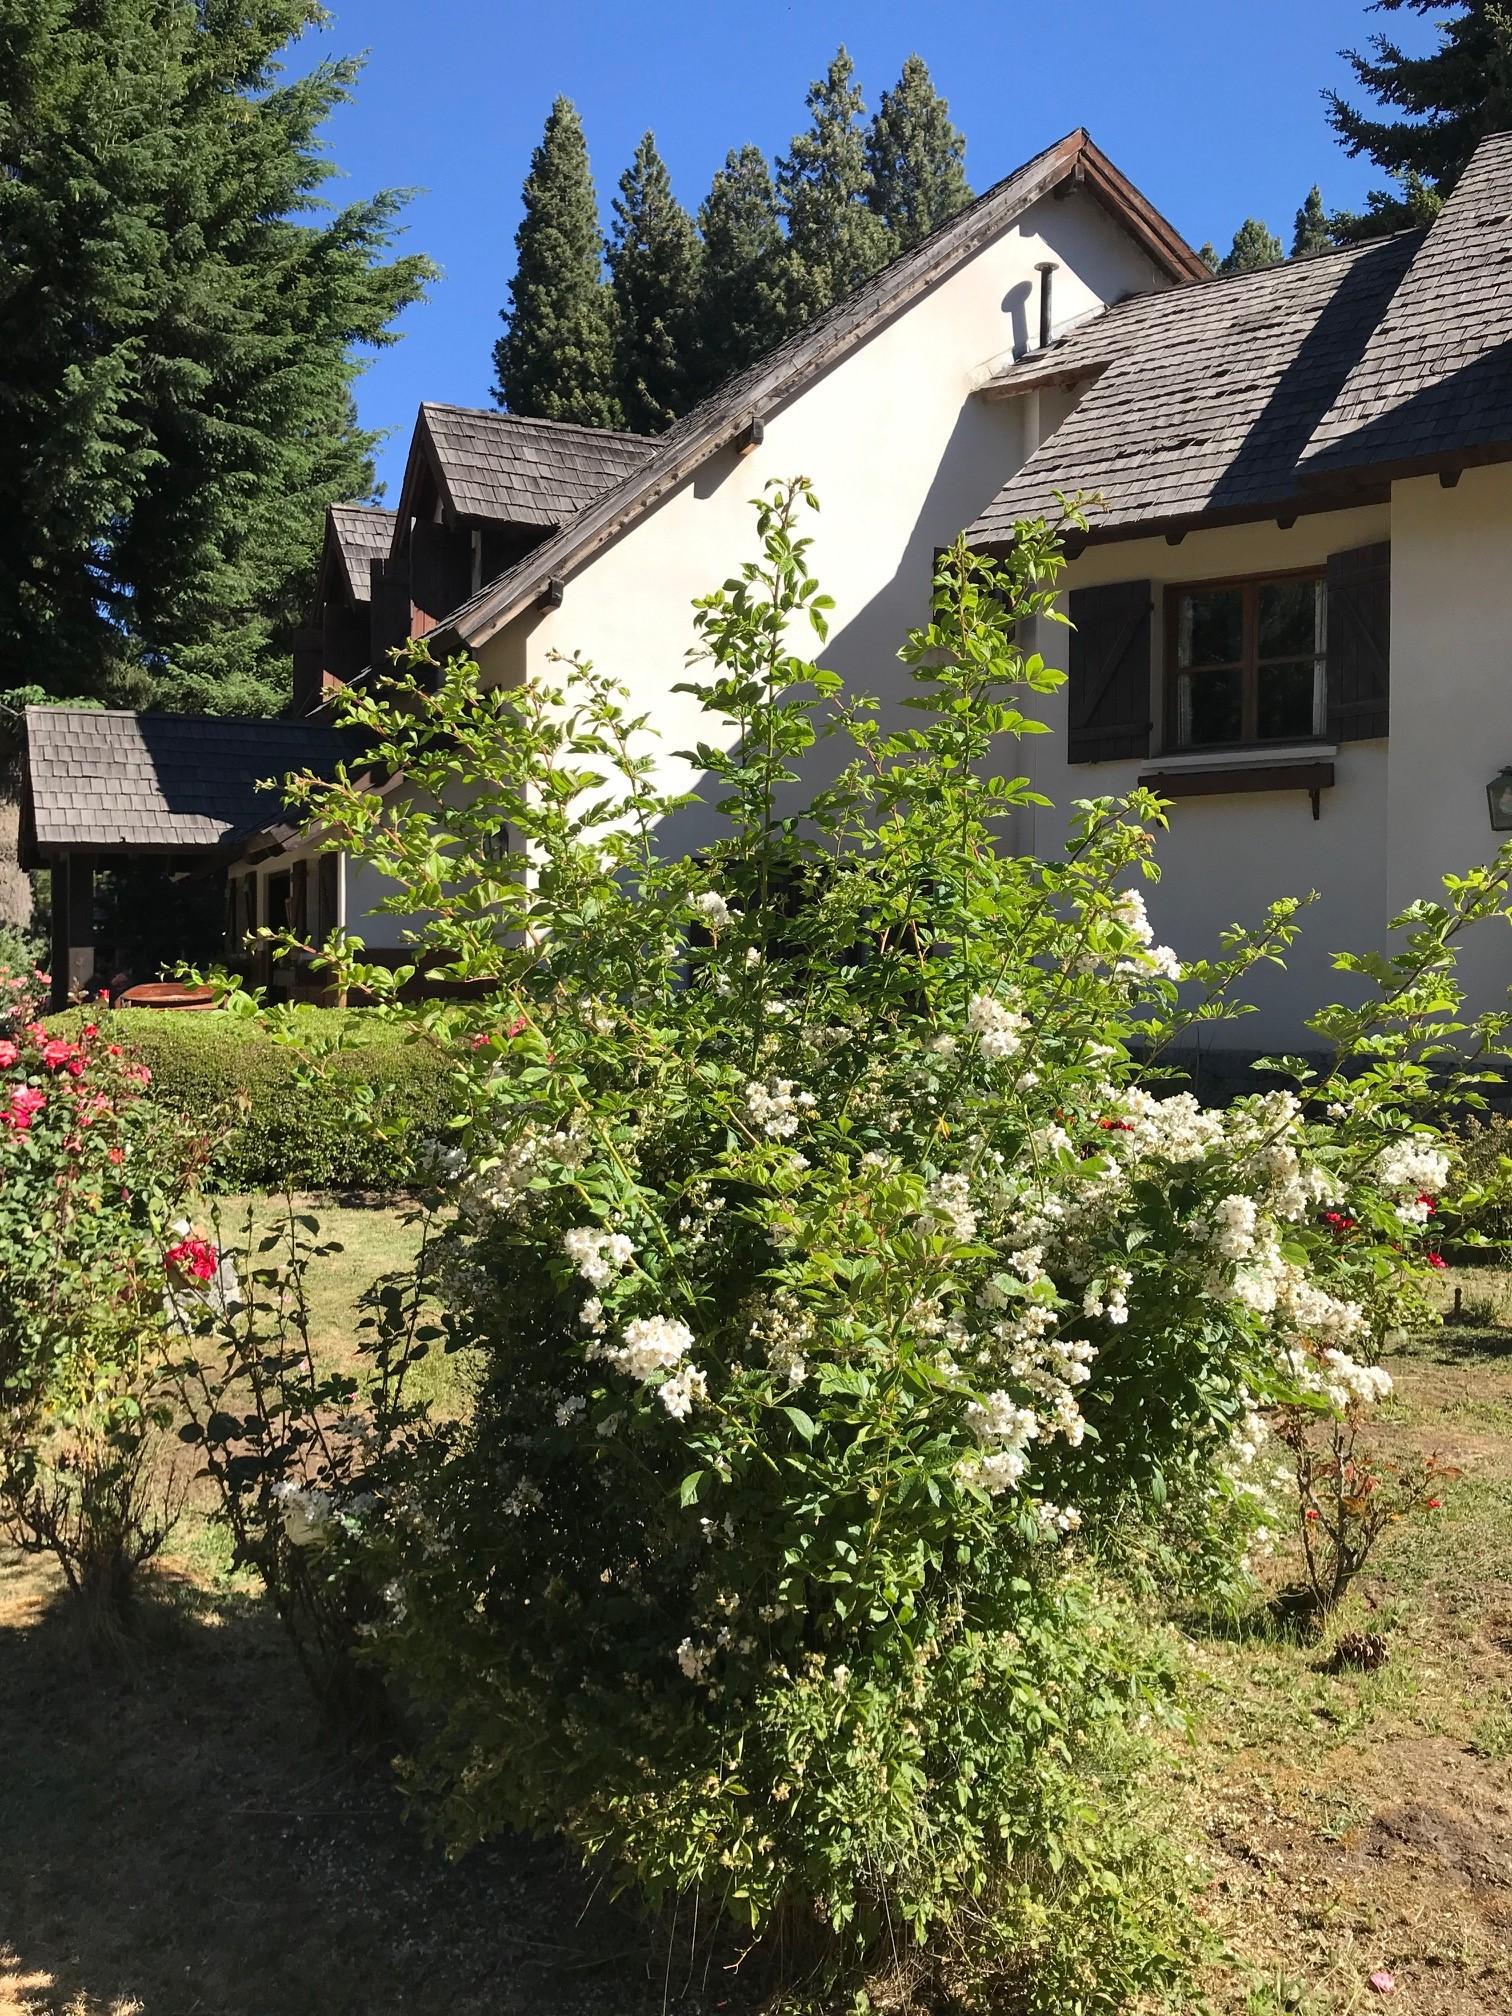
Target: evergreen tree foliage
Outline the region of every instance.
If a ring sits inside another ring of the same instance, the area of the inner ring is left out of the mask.
[[[1281,242],[1260,219],[1246,218],[1236,233],[1230,249],[1219,264],[1218,271],[1225,275],[1259,270],[1283,262],[1284,254]]]
[[[389,343],[396,314],[419,296],[432,270],[422,257],[389,258],[404,197],[392,191],[335,211],[319,200],[334,165],[321,150],[320,127],[353,92],[359,64],[327,59],[290,81],[279,53],[320,15],[306,0],[0,0],[0,349],[6,476],[0,510],[0,658],[59,697],[88,695],[217,711],[266,711],[287,701],[290,634],[305,609],[327,501],[372,495],[374,437],[355,424],[355,346]]]
[[[615,315],[615,390],[625,425],[638,432],[659,432],[696,400],[700,379],[695,355],[701,250],[691,219],[673,195],[667,170],[649,130],[641,139],[631,164],[620,180],[608,250]]]
[[[1294,232],[1290,257],[1295,258],[1312,257],[1333,247],[1336,242],[1329,220],[1324,208],[1320,188],[1315,183],[1295,215]]]
[[[495,345],[496,401],[513,413],[605,427],[622,426],[623,417],[615,391],[613,299],[602,274],[602,240],[598,209],[582,126],[571,100],[556,98],[524,186],[524,212],[516,235],[517,265],[510,282],[504,334]]]
[[[948,103],[936,93],[926,64],[916,53],[906,59],[897,86],[884,93],[866,138],[865,159],[872,181],[869,206],[887,227],[897,251],[910,249],[962,208],[973,196],[964,172],[965,138],[950,121]]]
[[[863,125],[865,108],[849,55],[842,44],[823,78],[812,84],[805,100],[812,120],[808,130],[795,136],[787,155],[779,159],[777,177],[779,207],[788,231],[786,268],[789,311],[795,327],[802,325],[848,294],[884,264],[892,249],[887,227],[870,206],[873,188]]]
[[[772,179],[765,157],[757,147],[750,145],[729,152],[698,214],[703,253],[697,315],[701,390],[710,391],[770,349],[785,333],[784,243]]]
[[[1338,92],[1325,92],[1328,120],[1350,156],[1366,155],[1399,185],[1395,190],[1372,190],[1363,213],[1335,218],[1335,230],[1352,239],[1430,221],[1439,203],[1451,192],[1481,138],[1512,126],[1512,9],[1505,0],[1375,0],[1375,10],[1393,14],[1405,7],[1417,15],[1434,17],[1438,45],[1427,55],[1411,58],[1387,34],[1372,35],[1366,51],[1343,51],[1361,90],[1377,102],[1375,112],[1350,105]]]
[[[1214,246],[1209,239],[1198,248],[1198,257],[1212,274],[1216,275],[1220,270],[1220,261]]]

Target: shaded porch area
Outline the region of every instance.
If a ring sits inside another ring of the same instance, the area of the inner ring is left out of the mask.
[[[248,838],[280,817],[282,778],[310,768],[328,774],[352,746],[326,723],[147,714],[92,708],[30,707],[26,712],[21,841],[22,866],[52,871],[52,1007],[118,982],[150,980],[177,960],[204,957],[207,937],[234,953],[249,927],[294,920],[294,890],[287,891],[285,915],[272,914],[281,890],[269,891],[265,914],[250,918],[233,910],[227,872]],[[102,943],[101,918],[113,920]]]

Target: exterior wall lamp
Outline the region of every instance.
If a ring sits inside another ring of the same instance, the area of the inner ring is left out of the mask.
[[[1502,769],[1496,778],[1487,785],[1487,794],[1491,829],[1498,832],[1512,832],[1512,765]]]

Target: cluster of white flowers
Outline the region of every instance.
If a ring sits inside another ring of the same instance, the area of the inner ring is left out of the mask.
[[[1152,974],[1178,981],[1184,976],[1181,963],[1171,947],[1154,944],[1154,934],[1142,892],[1135,889],[1119,893],[1113,905],[1115,917],[1135,941],[1139,949],[1136,956],[1118,960],[1114,970],[1123,975]]]
[[[812,1109],[816,1103],[814,1095],[806,1090],[798,1090],[793,1080],[774,1077],[764,1082],[754,1079],[745,1087],[745,1107],[753,1127],[773,1138],[789,1139],[797,1132],[804,1111]]]
[[[555,1419],[558,1427],[567,1427],[586,1409],[586,1399],[580,1395],[572,1395],[560,1402],[555,1410]]]
[[[275,1483],[270,1490],[270,1498],[279,1509],[284,1534],[294,1547],[304,1548],[320,1545],[327,1539],[336,1512],[330,1494],[316,1487],[302,1485],[287,1479]]]
[[[677,1369],[693,1345],[693,1336],[687,1325],[675,1318],[658,1316],[633,1319],[624,1326],[622,1346],[604,1349],[602,1355],[634,1379],[645,1382],[660,1372]]]
[[[1224,1143],[1225,1125],[1223,1113],[1203,1107],[1193,1095],[1184,1092],[1161,1100],[1137,1087],[1122,1095],[1121,1116],[1127,1124],[1125,1137],[1138,1154],[1174,1164],[1200,1160]],[[1110,1135],[1110,1144],[1121,1137]]]
[[[1003,1062],[1022,1047],[1022,1033],[1027,1026],[1027,1018],[996,997],[984,993],[972,997],[968,1008],[967,1025],[969,1032],[976,1038],[982,1057],[990,1063]]]
[[[697,1645],[689,1638],[684,1638],[677,1648],[675,1656],[680,1669],[686,1678],[695,1683],[703,1680],[716,1658],[716,1648],[709,1645]]]
[[[678,1420],[687,1418],[694,1404],[707,1398],[707,1387],[704,1373],[693,1365],[684,1364],[674,1374],[662,1383],[658,1390],[658,1398],[669,1415]]]
[[[1019,1405],[1009,1393],[1000,1390],[989,1395],[985,1403],[971,1402],[966,1411],[968,1422],[983,1451],[968,1461],[965,1473],[993,1497],[1019,1483],[1028,1465],[1028,1445],[1038,1438],[1040,1424],[1033,1410]]]
[[[710,930],[716,934],[729,928],[733,921],[733,915],[724,899],[717,891],[707,890],[693,898],[691,906]]]
[[[1361,1364],[1342,1350],[1331,1348],[1324,1351],[1323,1390],[1333,1405],[1342,1410],[1351,1405],[1370,1406],[1387,1397],[1393,1389],[1392,1378],[1382,1367]]]
[[[921,1229],[928,1233],[948,1233],[962,1243],[975,1239],[978,1229],[978,1216],[971,1203],[969,1178],[964,1172],[956,1171],[937,1175],[930,1183],[919,1219]]]
[[[1098,1282],[1089,1283],[1083,1298],[1083,1314],[1090,1319],[1103,1318],[1116,1328],[1126,1324],[1129,1316],[1127,1292],[1132,1282],[1132,1274],[1125,1268],[1111,1268],[1102,1278],[1100,1294]]]
[[[1035,1501],[1034,1512],[1040,1526],[1046,1531],[1066,1535],[1079,1530],[1083,1520],[1080,1511],[1073,1507],[1062,1507],[1051,1501]]]
[[[806,1380],[808,1370],[805,1351],[813,1336],[813,1319],[790,1291],[779,1288],[769,1301],[758,1306],[753,1312],[750,1325],[752,1337],[763,1349],[768,1365],[784,1377],[790,1390],[799,1386]]]
[[[570,1228],[563,1236],[564,1249],[581,1277],[597,1289],[603,1287],[619,1272],[629,1265],[634,1256],[634,1247],[628,1236],[592,1227]]]
[[[1425,1137],[1406,1137],[1387,1144],[1374,1159],[1373,1176],[1383,1190],[1415,1197],[1420,1193],[1435,1194],[1443,1188],[1448,1174],[1448,1156]]]
[[[569,1129],[546,1134],[528,1122],[515,1138],[475,1167],[458,1200],[462,1212],[475,1223],[483,1223],[495,1215],[516,1219],[522,1215],[532,1182],[555,1165],[569,1170],[581,1165],[585,1151],[584,1143]]]
[[[1221,1199],[1214,1212],[1210,1240],[1213,1251],[1221,1259],[1231,1261],[1246,1261],[1255,1251],[1258,1217],[1258,1207],[1253,1197],[1241,1194],[1231,1194]]]

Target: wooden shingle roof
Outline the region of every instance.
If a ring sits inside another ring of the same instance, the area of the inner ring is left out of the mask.
[[[279,789],[261,790],[259,782],[309,768],[330,775],[337,763],[354,755],[354,739],[320,723],[33,706],[26,709],[26,814],[29,840],[35,850],[74,848],[104,851],[206,851],[229,847],[279,814],[282,802]]]
[[[419,426],[428,437],[445,503],[459,516],[536,529],[555,529],[645,463],[656,445],[649,437],[480,409],[426,402],[420,409]]]
[[[1095,532],[1159,527],[1295,504],[1299,490],[1299,458],[1355,366],[1423,238],[1415,231],[1336,253],[1136,299],[1117,305],[1002,375],[997,386],[1011,392],[1017,376],[1041,375],[1052,366],[1095,379],[1069,415],[1005,485],[967,534],[983,547],[1010,538],[1016,520],[1054,513],[1056,491],[1094,493],[1102,499],[1091,519]]]
[[[1263,516],[1382,491],[1394,474],[1512,456],[1512,133],[1486,139],[1432,227],[1200,286],[1183,286],[1116,305],[1007,369],[985,391],[997,397],[1046,385],[1081,384],[1085,389],[1069,415],[1008,482],[967,533],[986,548],[1010,539],[1016,520],[1056,513],[1056,492],[1093,494],[1092,533],[1114,536]]]
[[[1409,466],[1448,455],[1512,446],[1512,132],[1484,139],[1429,233],[1359,360],[1318,426],[1303,457],[1304,474],[1321,478],[1345,469]]]
[[[337,553],[345,571],[352,599],[360,605],[370,601],[370,562],[387,554],[393,541],[396,513],[381,507],[339,502],[328,507],[328,517]]]

